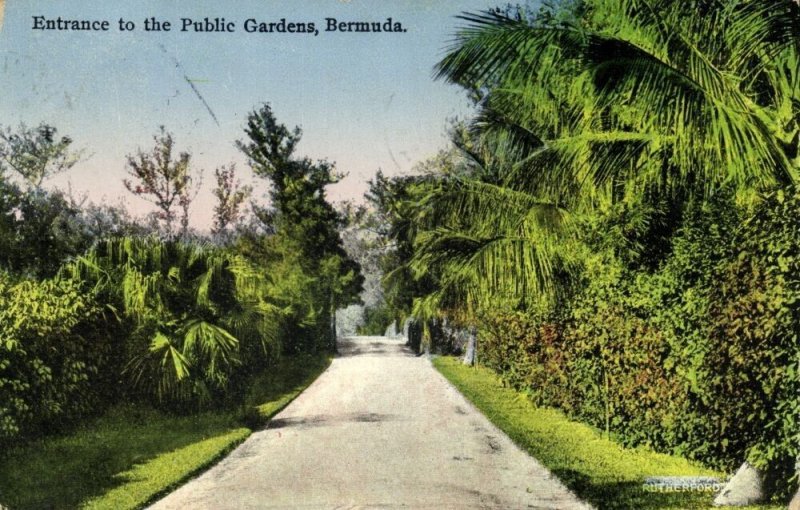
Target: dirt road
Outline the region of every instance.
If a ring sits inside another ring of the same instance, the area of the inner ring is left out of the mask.
[[[519,449],[474,408],[422,357],[416,357],[403,348],[401,340],[382,337],[355,337],[340,342],[341,355],[321,377],[271,422],[268,428],[253,435],[221,463],[155,504],[155,509],[338,508],[490,508],[495,509],[556,508],[572,509],[587,508],[533,459]]]

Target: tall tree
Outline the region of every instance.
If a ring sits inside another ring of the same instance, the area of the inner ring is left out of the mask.
[[[218,234],[225,231],[228,226],[237,224],[242,216],[242,208],[245,202],[252,194],[252,186],[242,185],[240,181],[236,179],[236,169],[234,164],[220,167],[215,170],[216,185],[213,192],[217,202],[214,208],[214,224],[211,232]]]
[[[57,174],[66,171],[80,161],[81,153],[71,151],[72,139],[66,136],[58,137],[58,130],[54,127],[44,123],[34,128],[29,128],[22,124],[16,132],[8,128],[0,131],[0,175],[6,170],[11,170],[20,176],[28,186],[36,190],[40,190],[44,181]]]
[[[181,232],[184,236],[188,232],[189,214],[189,206],[194,197],[194,189],[192,185],[191,156],[187,151],[175,154],[174,137],[161,126],[158,135],[154,135],[154,148],[148,152],[139,149],[136,154],[127,156],[127,170],[132,179],[125,179],[123,182],[127,190],[135,195],[152,203],[158,208],[158,217],[162,221],[167,237],[174,236],[173,227],[180,211]]]
[[[342,177],[328,161],[313,161],[306,157],[295,157],[295,149],[302,136],[300,128],[289,129],[277,121],[269,105],[265,104],[249,114],[245,131],[247,138],[236,143],[248,157],[254,173],[270,182],[271,208],[259,216],[270,222],[276,238],[283,239],[297,251],[304,271],[315,278],[319,286],[321,312],[331,319],[336,309],[358,302],[363,282],[359,265],[345,252],[339,230],[343,225],[343,218],[326,199],[326,186],[338,182]]]
[[[414,297],[432,292],[434,287],[429,277],[416,278],[409,265],[414,249],[413,242],[417,231],[412,212],[412,194],[425,178],[421,176],[400,176],[388,177],[379,170],[374,179],[369,182],[369,190],[365,197],[376,211],[373,219],[375,231],[385,244],[380,262],[380,266],[384,276],[382,280],[385,301],[396,321],[402,320],[411,314]]]

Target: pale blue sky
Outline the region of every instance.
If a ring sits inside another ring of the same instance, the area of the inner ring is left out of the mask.
[[[432,79],[432,69],[460,22],[454,16],[462,11],[473,11],[501,4],[490,0],[413,1],[403,0],[230,1],[165,2],[153,0],[128,2],[10,0],[7,4],[0,40],[0,125],[52,123],[92,157],[52,184],[62,186],[69,180],[75,190],[87,190],[95,202],[103,197],[115,202],[127,194],[121,184],[126,154],[151,146],[151,138],[161,123],[174,133],[179,148],[191,150],[208,188],[215,167],[236,160],[243,175],[250,173],[232,142],[241,136],[246,114],[262,102],[270,102],[279,120],[288,125],[301,125],[305,133],[300,153],[333,161],[350,176],[329,191],[333,199],[354,199],[362,195],[367,181],[378,168],[391,173],[408,172],[414,163],[431,155],[446,144],[444,133],[447,118],[469,112],[468,100],[460,89]],[[316,37],[303,34],[250,34],[241,29],[245,19],[312,22],[324,29],[326,16],[343,20],[400,20],[408,30],[406,34],[321,33]],[[32,17],[39,15],[49,18],[110,19],[111,31],[102,33],[34,31]],[[195,19],[222,17],[237,23],[237,33],[185,33],[178,30],[181,16]],[[193,213],[193,225],[203,227],[210,221],[210,197],[202,192]],[[172,33],[144,32],[143,20],[150,16],[173,21]],[[191,78],[219,120],[219,127],[184,79],[184,73]],[[122,17],[138,24],[134,32],[118,32],[117,20]],[[142,212],[141,200],[130,196],[125,200],[131,209]]]

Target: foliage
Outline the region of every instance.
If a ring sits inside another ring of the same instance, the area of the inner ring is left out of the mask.
[[[439,77],[468,89],[479,107],[470,130],[452,133],[466,172],[452,170],[460,165],[440,163],[441,175],[415,194],[413,252],[403,263],[434,279],[437,289],[416,296],[416,314],[428,316],[458,312],[474,317],[475,310],[496,300],[523,308],[570,293],[571,276],[583,265],[581,243],[576,241],[575,220],[604,216],[615,209],[651,221],[644,238],[627,240],[650,251],[644,262],[655,268],[663,258],[687,200],[704,199],[729,188],[750,192],[791,182],[796,172],[798,89],[785,72],[798,57],[791,30],[800,20],[796,6],[788,4],[773,9],[745,4],[642,3],[624,0],[600,0],[542,10],[538,16],[501,9],[460,16],[466,22],[437,68]],[[748,42],[730,34],[747,34]],[[687,26],[685,19],[698,20]]]
[[[385,227],[381,233],[390,247],[383,259],[387,274],[384,281],[387,303],[398,319],[413,313],[425,324],[426,348],[432,348],[437,339],[438,318],[445,316],[452,326],[468,326],[475,323],[486,308],[498,306],[531,308],[558,301],[578,267],[580,246],[576,246],[574,234],[576,224],[570,214],[556,204],[541,200],[518,186],[503,173],[508,171],[507,163],[497,156],[497,140],[475,137],[462,125],[457,124],[451,132],[455,147],[451,152],[439,155],[423,165],[426,175],[388,179],[379,173],[371,185],[369,199],[382,216]]]
[[[386,306],[378,306],[376,307],[366,307],[364,310],[364,321],[362,325],[358,326],[357,331],[357,335],[367,335],[382,336],[390,325],[394,322],[394,318],[390,309]]]
[[[86,251],[95,240],[111,235],[142,234],[147,230],[135,224],[125,210],[118,206],[84,204],[87,199],[77,200],[70,189],[66,192],[57,189],[47,191],[41,187],[48,178],[71,168],[80,161],[81,153],[70,151],[72,140],[68,137],[57,137],[57,128],[44,124],[32,129],[22,126],[16,131],[0,128],[0,268],[15,274],[45,278],[53,276],[65,261]]]
[[[252,193],[252,187],[248,186],[243,186],[236,178],[235,164],[224,166],[215,169],[216,185],[213,192],[217,202],[214,208],[214,224],[212,228],[212,233],[219,234],[225,231],[228,226],[235,225],[241,220],[242,214],[242,206]]]
[[[360,298],[363,304],[356,304],[337,311],[337,331],[348,335],[356,334],[358,328],[368,319],[369,309],[385,309],[387,314],[393,314],[385,305],[385,299],[382,281],[383,277],[383,262],[390,249],[385,238],[380,235],[382,227],[376,210],[365,203],[357,206],[346,202],[337,208],[347,221],[347,226],[340,231],[345,251],[359,264],[361,273],[364,277]]]
[[[298,126],[291,131],[276,119],[269,105],[264,105],[259,109],[250,113],[245,131],[248,139],[237,143],[250,160],[251,169],[259,176],[269,180],[272,188],[270,194],[272,209],[268,217],[275,230],[296,242],[304,257],[308,257],[306,267],[315,271],[326,257],[336,256],[348,261],[337,228],[341,226],[343,219],[325,198],[325,186],[338,182],[341,176],[335,172],[334,166],[326,161],[314,162],[307,157],[297,158],[294,153],[303,133]],[[351,301],[358,290],[357,286],[351,289],[344,301]],[[344,275],[357,268],[351,263],[343,267]]]
[[[137,222],[123,206],[119,205],[99,204],[82,204],[75,204],[81,206],[81,213],[80,222],[87,238],[93,241],[103,240],[116,237],[132,236],[144,237],[152,235],[158,231]]]
[[[508,152],[518,164],[519,174],[538,195],[568,197],[576,185],[585,199],[598,193],[634,196],[654,187],[664,191],[690,187],[707,196],[723,184],[755,189],[792,180],[796,172],[797,135],[796,32],[800,10],[793,2],[643,2],[628,0],[591,0],[583,3],[573,20],[552,9],[533,19],[506,15],[495,11],[461,16],[467,25],[457,33],[452,48],[438,66],[439,76],[480,94],[483,108],[491,114],[483,131],[499,130],[510,142]],[[526,157],[520,150],[532,135],[542,148]]]
[[[574,225],[586,219],[621,214],[651,222],[641,238],[627,236],[627,242],[649,251],[642,260],[653,269],[662,261],[687,201],[702,200],[728,189],[748,193],[791,182],[796,174],[798,81],[793,79],[798,56],[793,29],[800,21],[800,9],[790,3],[757,6],[746,2],[654,3],[623,0],[598,0],[547,8],[533,16],[521,9],[498,9],[459,16],[466,22],[437,68],[438,76],[467,89],[479,108],[467,137],[457,132],[454,140],[472,171],[452,172],[443,164],[444,175],[413,198],[420,205],[414,217],[419,226],[409,264],[419,273],[431,273],[439,288],[417,298],[419,313],[468,313],[498,299],[511,306],[527,307],[544,298],[570,293],[570,277],[583,263]]]
[[[747,452],[749,461],[760,468],[773,471],[781,491],[789,492],[784,480],[793,477],[796,486],[795,462],[800,456],[800,439],[797,420],[800,415],[800,344],[798,337],[800,318],[800,285],[796,277],[800,268],[800,233],[796,219],[800,211],[800,194],[795,190],[778,191],[768,198],[737,234],[734,240],[733,256],[721,266],[717,282],[710,291],[710,344],[707,355],[709,392],[717,397],[706,402],[706,412],[730,440],[727,449]]]
[[[101,334],[101,311],[92,293],[84,293],[80,286],[72,282],[52,279],[39,282],[26,279],[15,281],[6,273],[0,273],[0,389],[0,445],[16,437],[37,434],[89,415],[102,400],[102,392],[114,391],[111,383],[104,391],[97,387],[112,381],[104,380],[104,370],[113,363],[114,340]]]
[[[313,301],[307,317],[315,322],[316,333],[327,339],[327,344],[315,347],[333,348],[335,310],[358,302],[364,279],[359,264],[345,252],[339,230],[344,225],[343,218],[326,199],[325,188],[341,179],[327,160],[314,162],[306,157],[299,158],[294,155],[302,133],[298,126],[291,130],[278,122],[269,105],[265,104],[249,114],[245,131],[247,138],[238,142],[238,146],[249,158],[251,167],[258,176],[268,179],[271,185],[270,197],[272,208],[262,211],[262,216],[274,233],[269,239],[250,239],[249,256],[260,263],[296,264],[297,269],[288,273],[293,281],[306,279],[306,285],[314,286],[309,295]],[[291,276],[299,269],[303,275]]]
[[[524,313],[494,310],[486,312],[482,319],[482,324],[480,332],[479,363],[496,371],[505,383],[514,388],[525,390],[534,404],[556,406],[563,394],[551,395],[551,389],[565,386],[568,381],[566,372],[562,367],[566,354],[561,351],[565,346],[559,323],[538,322]]]
[[[384,275],[382,284],[384,297],[387,307],[392,311],[395,320],[400,321],[411,314],[414,297],[427,294],[435,288],[429,274],[418,278],[412,272],[408,264],[414,252],[413,245],[416,229],[412,216],[412,195],[416,186],[421,182],[423,178],[405,176],[387,177],[379,170],[374,179],[369,182],[369,190],[365,197],[375,210],[373,218],[374,228],[384,243],[385,250],[379,263]]]
[[[218,246],[188,240],[188,208],[192,198],[191,155],[176,151],[173,136],[162,127],[151,151],[129,155],[127,189],[157,205],[162,238],[148,237],[148,228],[136,225],[122,207],[84,205],[70,194],[40,189],[41,182],[55,172],[71,167],[78,160],[69,150],[70,138],[57,139],[55,129],[44,125],[37,130],[5,131],[0,150],[0,334],[3,343],[0,355],[0,442],[43,436],[103,411],[112,401],[145,402],[164,409],[183,412],[243,405],[246,386],[284,351],[294,353],[331,349],[333,310],[357,300],[362,280],[358,266],[344,251],[338,230],[344,220],[325,199],[324,186],[336,180],[332,165],[291,158],[277,164],[287,171],[274,197],[281,206],[265,215],[275,222],[262,230],[239,229]],[[250,189],[239,185],[232,166],[218,169],[218,231],[237,222]],[[5,175],[9,167],[31,182],[25,189]],[[173,234],[173,222],[180,216],[183,235],[179,241]]]
[[[797,326],[791,277],[795,256],[791,206],[781,209],[773,202],[790,193],[798,171],[800,82],[797,78],[799,7],[793,2],[644,2],[637,0],[591,0],[548,7],[533,15],[518,7],[460,16],[465,23],[437,68],[438,76],[466,89],[478,109],[468,128],[452,137],[463,166],[436,161],[441,173],[426,176],[380,200],[404,213],[390,218],[392,228],[404,228],[405,252],[396,260],[429,288],[407,288],[407,299],[422,317],[483,318],[482,359],[541,403],[557,406],[630,444],[646,444],[729,469],[746,458],[777,473],[782,491],[790,491],[791,460],[797,457],[796,409],[790,395],[796,395],[797,354],[792,344]]]
[[[498,371],[505,382],[528,393],[535,403],[557,407],[573,417],[594,425],[629,445],[649,445],[731,471],[746,458],[769,473],[771,488],[778,499],[789,494],[796,482],[792,481],[798,450],[795,422],[797,414],[797,347],[793,337],[797,324],[793,282],[798,238],[793,218],[800,203],[794,194],[777,193],[757,208],[752,218],[741,227],[740,213],[726,200],[691,206],[673,242],[670,254],[658,270],[625,267],[609,255],[599,254],[588,266],[585,284],[560,314],[492,313],[482,333],[481,362]]]
[[[270,267],[271,281],[269,289],[269,298],[280,304],[285,314],[278,335],[281,339],[282,352],[290,353],[309,352],[328,348],[330,339],[325,318],[319,316],[328,308],[324,298],[318,292],[318,279],[303,270],[301,254],[292,240],[284,236],[273,235],[269,236],[256,235],[239,237],[236,250],[249,260]]]
[[[25,182],[27,186],[39,191],[44,181],[55,175],[71,168],[80,160],[82,154],[71,152],[72,138],[65,136],[59,138],[55,127],[43,123],[34,129],[21,125],[16,132],[8,128],[0,131],[0,182],[6,170],[11,170]]]
[[[130,339],[126,344],[127,374],[135,386],[167,403],[200,405],[206,402],[224,400],[254,366],[270,358],[278,349],[277,333],[282,312],[278,307],[264,300],[267,282],[261,271],[239,256],[222,250],[196,244],[147,238],[122,238],[104,242],[63,270],[64,276],[98,289],[104,301],[118,313],[129,329]]]
[[[90,246],[92,238],[86,227],[82,212],[77,208],[60,192],[47,192],[39,190],[24,191],[15,186],[0,181],[0,267],[17,274],[24,274],[41,277],[53,276],[60,266],[68,257],[80,254]]]
[[[176,208],[180,210],[181,233],[185,236],[188,231],[189,216],[188,211],[193,198],[191,163],[191,156],[187,151],[174,155],[174,136],[161,125],[159,135],[153,136],[154,146],[150,153],[139,149],[135,155],[127,155],[127,170],[131,178],[123,181],[126,188],[129,192],[154,204],[158,210],[158,218],[162,223],[168,237],[173,236],[173,224],[177,217]]]

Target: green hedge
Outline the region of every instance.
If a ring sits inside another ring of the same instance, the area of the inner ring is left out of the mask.
[[[0,273],[0,441],[53,428],[66,421],[71,421],[92,412],[102,395],[95,386],[102,378],[111,354],[111,340],[98,334],[97,327],[101,318],[101,311],[91,294],[84,294],[78,284],[67,281],[45,280],[40,282],[29,280],[14,281],[6,273]]]
[[[770,472],[778,495],[788,493],[796,482],[793,477],[800,439],[800,341],[800,195],[775,194],[761,203],[749,221],[740,222],[739,212],[723,203],[688,209],[667,258],[654,269],[636,268],[603,251],[593,255],[587,263],[585,283],[575,297],[555,314],[489,313],[481,334],[480,361],[499,372],[507,384],[526,391],[537,404],[552,406],[608,432],[628,446],[645,445],[701,461],[713,467],[732,470],[745,459]]]
[[[0,444],[21,438],[31,438],[54,432],[103,410],[113,402],[144,402],[171,412],[188,413],[208,409],[232,409],[241,405],[252,378],[274,364],[282,352],[317,352],[331,347],[328,302],[321,311],[314,300],[319,289],[315,278],[280,266],[265,268],[231,250],[205,244],[144,238],[120,238],[97,244],[90,252],[63,265],[58,275],[46,280],[23,279],[0,271]],[[293,285],[302,278],[304,285]]]
[[[744,226],[735,239],[733,256],[719,267],[717,283],[712,288],[710,305],[711,345],[707,355],[707,386],[709,394],[715,397],[707,400],[707,413],[715,419],[724,436],[737,439],[732,445],[735,451],[745,450],[750,461],[759,466],[771,466],[777,470],[778,482],[795,473],[795,459],[800,458],[800,222],[800,193],[786,195],[779,191],[771,197]]]

